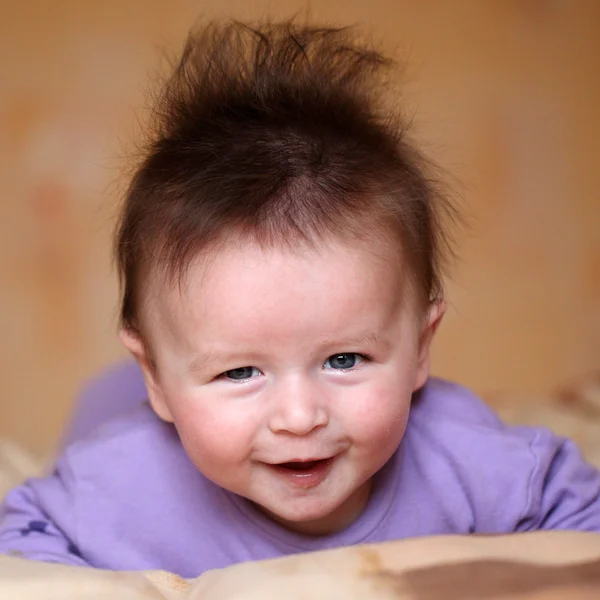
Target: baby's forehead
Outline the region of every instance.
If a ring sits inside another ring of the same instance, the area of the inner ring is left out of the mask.
[[[184,318],[188,308],[200,304],[207,305],[214,301],[233,303],[242,294],[245,307],[272,299],[273,306],[304,297],[332,299],[337,288],[340,303],[346,294],[363,303],[365,298],[373,305],[389,301],[390,294],[403,298],[412,294],[414,280],[396,244],[385,239],[331,239],[309,244],[262,245],[249,238],[233,238],[210,248],[198,252],[182,272],[180,278],[168,278],[161,274],[151,277],[147,294],[149,307],[160,311],[167,321]]]
[[[215,253],[210,267],[202,260],[190,266],[185,284],[169,288],[155,287],[148,304],[148,333],[153,347],[177,348],[182,352],[190,354],[207,351],[221,353],[235,349],[285,356],[295,348],[298,352],[313,353],[317,347],[341,345],[348,346],[374,345],[373,339],[384,339],[402,322],[404,331],[411,331],[420,319],[411,302],[407,302],[410,292],[400,269],[396,269],[390,261],[384,262],[361,246],[357,247],[340,245],[302,253],[235,246],[228,252]]]
[[[316,239],[308,239],[301,237],[269,241],[249,235],[236,235],[226,236],[211,245],[198,249],[171,281],[165,281],[167,292],[174,289],[180,292],[185,291],[191,283],[211,285],[224,269],[236,265],[242,268],[255,268],[266,264],[276,265],[283,269],[292,268],[302,263],[312,266],[316,269],[330,263],[346,263],[352,261],[370,265],[392,266],[396,278],[405,280],[412,277],[403,255],[401,243],[393,236],[386,232],[368,230],[359,234],[333,235]],[[365,268],[358,276],[369,277],[371,272]]]

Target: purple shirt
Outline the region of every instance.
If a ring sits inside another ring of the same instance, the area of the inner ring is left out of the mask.
[[[68,445],[51,476],[30,481],[10,493],[4,502],[0,524],[0,553],[19,552],[28,558],[120,570],[163,569],[193,578],[207,570],[247,561],[356,544],[435,534],[502,533],[539,529],[569,529],[600,531],[600,473],[584,461],[575,445],[541,428],[507,427],[477,398],[463,387],[432,378],[414,400],[407,430],[399,449],[375,478],[372,496],[363,514],[343,532],[316,538],[291,532],[266,517],[249,502],[214,485],[196,470],[185,454],[173,426],[161,422],[145,403],[96,429],[85,438]]]

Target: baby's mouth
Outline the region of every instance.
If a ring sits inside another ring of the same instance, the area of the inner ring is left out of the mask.
[[[318,465],[326,461],[332,459],[316,459],[318,460],[304,461],[293,461],[279,464],[275,466],[296,471],[305,471],[310,470]]]
[[[318,485],[325,480],[329,473],[330,469],[335,457],[323,459],[319,459],[303,461],[291,461],[269,465],[273,470],[286,481],[302,488],[310,488]]]

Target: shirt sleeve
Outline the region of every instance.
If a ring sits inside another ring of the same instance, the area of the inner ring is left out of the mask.
[[[44,478],[32,479],[7,494],[0,509],[0,553],[39,561],[81,566],[90,566],[83,557],[76,540],[76,516],[72,479],[66,459],[62,459],[52,474]]]
[[[518,531],[541,529],[546,530],[572,530],[600,532],[600,471],[585,461],[574,441],[558,437],[546,430],[538,429],[531,439],[530,448],[534,461],[534,466],[530,476],[529,497],[525,511],[517,527]]]

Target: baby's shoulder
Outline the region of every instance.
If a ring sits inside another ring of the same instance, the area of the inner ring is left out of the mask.
[[[464,386],[440,378],[430,378],[422,389],[415,394],[411,414],[411,419],[418,421],[426,420],[441,425],[445,424],[450,426],[499,430],[504,428],[503,423],[492,409],[485,404],[476,394]]]
[[[441,514],[451,521],[458,514],[469,521],[466,530],[484,532],[504,532],[560,525],[589,522],[597,531],[600,476],[597,471],[583,460],[575,444],[543,427],[512,426],[506,424],[479,398],[464,387],[445,381],[433,379],[416,395],[404,442],[403,465],[418,481],[418,489],[427,491],[426,498],[433,498]]]
[[[182,450],[174,427],[160,420],[155,414],[147,402],[107,422],[82,439],[69,444],[62,455],[62,462],[68,464],[69,470],[74,471],[77,476],[94,476],[102,474],[124,475],[126,471],[155,469],[158,465],[175,461],[180,463],[182,456]]]
[[[491,408],[473,392],[462,386],[445,380],[432,378],[415,397],[407,431],[407,435],[413,447],[427,454],[434,454],[461,465],[481,465],[483,456],[495,462],[497,471],[504,467],[510,472],[516,464],[531,468],[536,461],[534,446],[537,439],[551,436],[550,432],[542,428],[516,427],[506,425]]]

